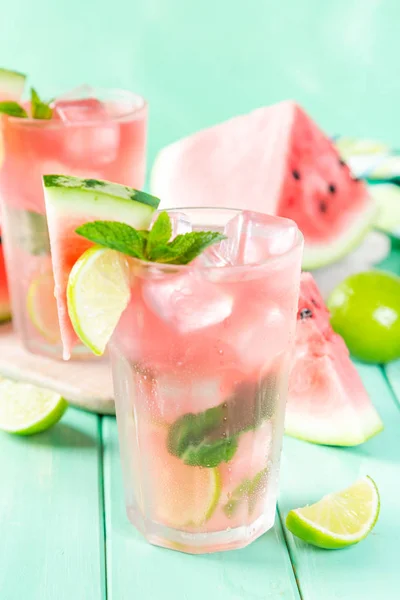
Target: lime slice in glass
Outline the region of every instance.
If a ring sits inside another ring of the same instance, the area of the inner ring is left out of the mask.
[[[51,269],[50,271],[42,273],[33,279],[29,287],[27,295],[27,309],[28,315],[33,325],[46,341],[52,344],[56,344],[61,341],[56,302],[54,295],[54,281]]]
[[[340,492],[327,495],[318,502],[312,505],[289,511],[286,521],[286,526],[294,535],[311,544],[326,549],[338,549],[355,544],[364,539],[373,528],[379,516],[380,502],[377,486],[371,478],[367,476],[356,482],[348,488]]]

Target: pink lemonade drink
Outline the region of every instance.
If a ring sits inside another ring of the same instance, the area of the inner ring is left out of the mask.
[[[125,90],[97,90],[84,86],[61,97],[52,104],[53,112],[52,118],[48,120],[2,116],[0,122],[0,133],[4,158],[0,173],[0,198],[2,206],[3,236],[15,327],[25,347],[32,352],[58,358],[62,357],[62,349],[56,303],[54,296],[54,283],[50,253],[50,248],[42,184],[42,174],[59,173],[95,179],[106,179],[139,189],[144,185],[147,108],[144,99]],[[91,356],[90,351],[77,343],[72,354],[75,358]]]
[[[132,260],[131,298],[111,339],[110,348],[128,517],[151,543],[190,553],[205,553],[243,547],[272,527],[274,521],[290,357],[295,330],[303,241],[295,223],[283,218],[226,209],[183,209],[169,212],[175,223],[175,234],[193,230],[225,232],[227,239],[209,248],[192,263],[178,266]]]

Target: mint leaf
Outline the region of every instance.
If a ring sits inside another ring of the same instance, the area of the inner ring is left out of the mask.
[[[33,119],[41,119],[48,120],[52,118],[53,112],[49,105],[42,101],[34,88],[31,88],[31,111]]]
[[[188,413],[176,420],[170,427],[167,442],[167,446],[170,453],[180,458],[187,464],[206,467],[217,466],[220,462],[229,461],[236,451],[238,438],[242,433],[257,428],[264,421],[272,417],[274,413],[278,393],[277,388],[277,377],[276,373],[270,373],[260,382],[243,382],[237,386],[232,395],[222,403],[203,412],[194,414]]]
[[[165,211],[160,213],[151,230],[147,231],[139,231],[123,223],[107,221],[97,221],[93,223],[88,223],[78,228],[75,232],[100,245],[114,249],[131,256],[145,260],[164,264],[179,265],[187,264],[195,258],[207,247],[224,239],[225,236],[217,232],[192,232],[177,236],[173,241],[169,242],[172,232],[172,227],[169,215]],[[45,176],[47,182],[50,176]]]
[[[77,228],[76,233],[99,245],[116,250],[126,255],[141,259],[145,259],[144,253],[146,240],[146,236],[132,227],[124,223],[109,221],[94,221],[96,222],[87,223]]]
[[[152,250],[157,247],[166,245],[169,241],[171,237],[172,233],[172,227],[170,218],[167,213],[164,211],[159,214],[149,233],[147,243],[147,252],[148,256],[151,256]]]
[[[0,113],[5,114],[9,116],[21,118],[27,118],[28,115],[24,108],[16,102],[12,101],[4,101],[0,103]]]
[[[248,501],[248,514],[250,515],[254,512],[257,502],[264,491],[267,480],[268,473],[268,469],[266,468],[256,474],[253,479],[244,479],[241,484],[234,489],[228,501],[223,508],[225,513],[228,518],[232,518],[243,501]]]
[[[194,231],[183,235],[179,235],[172,241],[170,245],[173,251],[177,253],[177,260],[180,261],[174,264],[187,264],[193,260],[203,252],[208,247],[225,239],[227,237],[221,233],[209,231],[209,232]]]
[[[213,441],[204,440],[197,445],[189,445],[181,457],[184,463],[190,466],[200,466],[204,468],[212,468],[216,467],[223,462],[228,462],[233,458],[238,446],[237,437],[232,437],[230,438]]]

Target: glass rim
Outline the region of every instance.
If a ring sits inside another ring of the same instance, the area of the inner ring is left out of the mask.
[[[269,215],[292,221],[296,228],[297,232],[295,243],[287,250],[281,254],[268,257],[260,263],[254,263],[239,265],[213,266],[195,264],[191,263],[183,265],[179,265],[147,261],[135,258],[130,258],[134,263],[139,265],[150,273],[157,274],[164,273],[189,272],[222,273],[232,275],[246,271],[265,270],[265,266],[276,268],[280,262],[295,254],[304,241],[304,237],[297,225],[295,221],[274,215]],[[155,214],[162,212],[178,212],[189,213],[195,211],[218,211],[225,212],[232,215],[237,215],[246,212],[251,212],[263,216],[267,213],[262,213],[258,211],[246,211],[242,209],[219,207],[176,207],[168,209],[158,209]]]
[[[114,116],[112,114],[106,123],[112,123],[125,122],[131,120],[135,120],[147,111],[148,106],[148,102],[142,95],[123,88],[111,88],[99,86],[93,88],[96,97],[102,93],[118,96],[124,96],[131,99],[133,106],[125,111]],[[104,121],[97,119],[68,123],[59,119],[35,119],[31,117],[23,118],[6,115],[1,115],[13,126],[20,126],[25,128],[54,129],[66,129],[76,127],[89,127],[104,126]],[[63,95],[60,95],[60,101]]]

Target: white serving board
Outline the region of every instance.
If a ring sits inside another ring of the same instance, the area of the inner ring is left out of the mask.
[[[10,324],[0,326],[0,372],[3,376],[12,378],[49,388],[61,393],[70,403],[83,409],[103,414],[115,414],[111,373],[110,366],[105,358],[91,361],[72,361],[68,362],[58,361],[35,355],[24,350]]]

